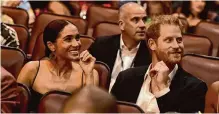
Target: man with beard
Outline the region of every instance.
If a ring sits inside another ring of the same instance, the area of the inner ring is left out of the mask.
[[[184,46],[181,33],[182,27],[181,23],[178,18],[170,15],[164,15],[154,18],[147,30],[147,43],[152,55],[152,63],[148,66],[146,66],[129,69],[120,73],[112,89],[111,93],[116,96],[117,100],[131,102],[135,103],[139,106],[146,112],[154,112],[158,113],[173,112],[177,112],[184,113],[188,112],[192,113],[200,111],[204,112],[205,96],[207,89],[207,87],[205,83],[190,74],[185,71],[178,65],[182,59]]]
[[[101,61],[107,64],[111,70],[110,73],[110,77],[109,78],[111,79],[110,84],[109,90],[110,92],[111,88],[115,82],[119,72],[125,70],[129,68],[138,66],[149,65],[151,61],[150,56],[148,49],[144,40],[146,36],[146,32],[145,21],[147,16],[145,11],[143,7],[136,3],[130,2],[129,2],[120,7],[119,12],[119,21],[118,21],[121,32],[121,34],[117,35],[101,37],[102,38],[96,38],[95,42],[91,47],[89,50],[91,54],[95,57],[97,61]]]

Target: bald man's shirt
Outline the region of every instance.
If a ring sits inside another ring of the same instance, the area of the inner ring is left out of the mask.
[[[134,59],[140,46],[140,43],[134,48],[132,50],[128,50],[128,49],[125,45],[122,39],[122,34],[120,37],[120,48],[117,52],[117,55],[116,60],[114,64],[113,71],[112,69],[112,74],[110,83],[109,92],[110,92],[113,86],[116,81],[118,75],[121,71],[125,70],[134,66]],[[123,62],[123,67],[122,64],[122,60]],[[121,53],[121,57],[120,55]],[[123,52],[120,52],[121,51]]]

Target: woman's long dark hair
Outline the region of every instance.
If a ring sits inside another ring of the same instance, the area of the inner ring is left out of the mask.
[[[45,30],[44,28],[43,39],[45,47],[45,56],[49,57],[51,53],[50,49],[48,48],[47,43],[49,41],[53,43],[55,42],[59,34],[63,29],[66,25],[71,24],[72,24],[71,22],[64,20],[55,20],[51,22],[46,26]]]
[[[190,12],[191,8],[191,1],[183,1],[182,8],[182,12],[187,18],[190,14],[193,15],[191,11]],[[208,11],[206,5],[207,7],[207,1],[205,1],[206,4],[202,12],[198,15],[199,17],[199,18],[203,19],[207,19],[207,15]]]

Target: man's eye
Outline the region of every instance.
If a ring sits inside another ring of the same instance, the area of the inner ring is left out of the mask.
[[[143,17],[142,21],[145,22],[147,21],[147,17]]]
[[[182,38],[177,38],[177,42],[180,43],[182,42]]]
[[[139,22],[138,21],[138,18],[134,18],[131,20],[135,23]]]
[[[173,40],[171,38],[167,38],[166,41],[167,42],[171,42]]]

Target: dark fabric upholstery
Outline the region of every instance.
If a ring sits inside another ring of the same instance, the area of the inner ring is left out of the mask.
[[[184,49],[184,54],[192,53],[204,55],[208,55],[211,56],[212,48],[213,44],[212,46],[212,43],[207,37],[195,35],[189,34],[184,34],[183,37]]]
[[[196,28],[195,33],[195,34],[200,35],[206,36],[207,37],[212,41],[213,45],[212,57],[213,56],[217,56],[218,49],[219,43],[219,36],[218,38],[219,34],[219,24],[217,23],[210,22],[204,21],[203,21],[199,23]]]
[[[15,24],[19,24],[24,26],[27,27],[28,27],[29,16],[26,10],[18,8],[15,8],[2,6],[1,8],[2,10],[2,14],[6,14],[12,18]]]
[[[15,76],[16,80],[18,75],[19,75],[20,71],[22,68],[26,59],[26,56],[22,50],[15,48],[5,47],[1,46],[1,65],[14,76]]]
[[[110,22],[117,23],[118,21],[118,9],[107,8],[98,6],[93,6],[89,7],[89,8],[87,12],[88,28],[87,35],[91,36],[93,34],[93,30],[94,26],[101,22]]]
[[[182,57],[181,65],[184,70],[196,77],[202,80],[208,84],[209,85],[213,83],[214,82],[219,80],[219,58],[208,56],[192,54],[186,54],[188,55],[184,55],[183,59]]]
[[[121,31],[117,23],[103,22],[98,23],[94,28],[94,31],[92,36],[95,38],[98,37],[105,36],[109,36],[119,34],[121,33]]]

